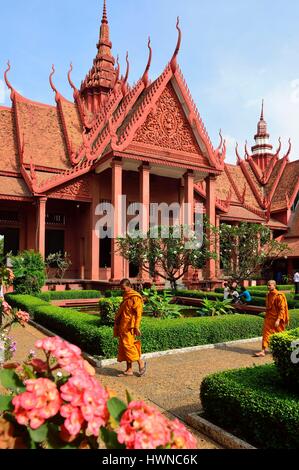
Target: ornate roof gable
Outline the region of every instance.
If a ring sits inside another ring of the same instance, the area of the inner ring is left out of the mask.
[[[204,157],[195,138],[194,133],[188,121],[177,96],[171,84],[168,83],[155,106],[148,115],[144,124],[139,127],[134,136],[132,143],[139,144],[143,144],[147,147],[152,147],[156,149],[169,150],[180,153],[183,160],[187,160],[204,165],[210,165],[208,159]]]

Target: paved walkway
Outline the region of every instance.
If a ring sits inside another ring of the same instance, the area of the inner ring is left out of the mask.
[[[97,376],[103,385],[115,391],[120,398],[125,400],[127,389],[135,399],[142,399],[149,403],[159,407],[163,413],[170,417],[174,416],[184,421],[187,414],[201,410],[199,394],[200,384],[204,377],[212,373],[219,371],[268,363],[272,360],[270,355],[265,358],[253,358],[252,354],[260,349],[260,343],[249,342],[235,345],[223,346],[215,348],[154,358],[147,361],[148,369],[146,374],[143,378],[138,377],[137,370],[135,377],[116,377],[123,366],[119,364],[99,369]],[[45,336],[30,325],[25,328],[15,328],[12,334],[17,342],[16,360],[23,360],[29,350],[34,348],[34,344],[37,339]],[[213,449],[221,447],[206,436],[195,431],[191,431],[196,435],[198,442],[198,448]]]

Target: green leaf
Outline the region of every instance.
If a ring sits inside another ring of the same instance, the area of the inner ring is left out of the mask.
[[[25,387],[23,383],[18,376],[13,370],[5,369],[1,369],[0,372],[0,382],[2,385],[4,387],[11,390],[20,392],[25,391]]]
[[[128,405],[129,404],[133,401],[133,399],[131,395],[127,389],[126,391],[126,396]]]
[[[115,397],[114,397],[108,401],[107,405],[109,412],[114,419],[118,422],[119,422],[123,414],[126,410],[127,409],[127,405],[122,401]]]
[[[35,430],[30,429],[32,428],[28,428],[28,431],[30,436],[33,441],[39,443],[44,441],[47,439],[49,430],[49,427],[47,423]]]
[[[13,409],[12,400],[12,396],[0,395],[0,411],[12,411]]]
[[[124,449],[127,447],[123,444],[121,444],[118,442],[117,435],[114,431],[110,431],[107,429],[103,427],[101,429],[101,437],[103,441],[104,441],[107,448],[108,449]]]

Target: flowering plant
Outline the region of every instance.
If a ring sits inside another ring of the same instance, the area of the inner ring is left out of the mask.
[[[4,362],[10,360],[16,350],[16,344],[14,340],[9,336],[9,332],[11,328],[14,324],[19,324],[24,327],[28,322],[30,318],[28,313],[20,310],[14,309],[5,301],[1,301],[0,304],[0,365]]]
[[[12,270],[9,268],[3,265],[1,266],[0,267],[0,283],[6,286],[8,286],[12,285],[15,277]]]
[[[5,388],[10,391],[10,395],[0,396],[0,408],[3,414],[0,424],[0,448],[17,448],[21,446],[28,448],[66,448],[70,449],[83,448],[97,449],[104,447],[111,449],[179,449],[196,447],[196,440],[178,420],[170,421],[154,408],[141,401],[133,401],[127,392],[128,405],[121,401],[99,383],[95,377],[95,371],[90,364],[83,359],[80,349],[57,337],[38,340],[34,346],[45,354],[44,360],[35,357],[31,354],[23,364],[15,364],[0,371],[0,381]]]

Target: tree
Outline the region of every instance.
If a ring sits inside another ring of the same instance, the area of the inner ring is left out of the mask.
[[[45,283],[45,264],[43,259],[40,253],[35,252],[32,250],[27,250],[20,253],[16,256],[11,257],[12,267],[15,278],[14,280],[15,292],[19,294],[25,294],[34,295],[40,293],[41,289]]]
[[[153,239],[153,228],[148,232],[146,238],[141,234],[129,235],[118,239],[118,250],[122,256],[130,262],[138,266],[153,277],[159,276],[164,279],[170,282],[172,289],[176,289],[178,280],[182,278],[188,271],[190,267],[197,269],[203,268],[206,262],[210,258],[216,258],[216,253],[210,252],[208,248],[208,241],[205,229],[202,236],[202,240],[198,240],[194,232],[189,231],[187,240],[185,236],[187,227],[181,226],[172,227],[164,226],[155,227],[156,236]],[[207,223],[204,228],[207,229]]]
[[[272,239],[270,229],[263,225],[247,223],[242,223],[239,225],[233,226],[226,224],[221,224],[220,231],[221,260],[225,276],[236,281],[242,281],[246,279],[252,279],[261,273],[263,269],[268,269],[273,263],[277,259],[287,255],[289,251],[288,245]]]
[[[56,252],[58,253],[53,253],[49,255],[46,259],[46,268],[48,279],[49,277],[51,268],[55,268],[55,278],[57,278],[61,280],[63,279],[65,274],[68,270],[72,264],[69,254],[66,252],[62,254],[61,252]]]

